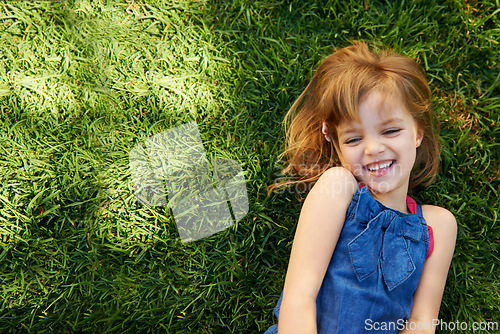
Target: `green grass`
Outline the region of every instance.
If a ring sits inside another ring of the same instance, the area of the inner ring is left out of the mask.
[[[272,311],[281,291],[300,205],[293,190],[267,196],[265,188],[279,176],[278,156],[284,143],[280,124],[288,108],[304,88],[319,62],[336,47],[347,45],[349,40],[366,40],[417,58],[428,74],[441,127],[443,150],[440,174],[435,184],[412,192],[420,202],[443,206],[454,212],[459,224],[457,245],[440,313],[442,321],[499,321],[500,282],[499,226],[499,66],[500,14],[498,1],[423,1],[417,2],[391,1],[296,1],[100,1],[5,1],[0,4],[0,256],[0,332],[55,333],[90,332],[259,333],[275,322]],[[209,160],[214,157],[238,160],[244,169],[251,211],[246,218],[214,236],[182,245],[169,209],[142,206],[134,199],[128,164],[129,151],[150,136],[190,121],[197,121]]]

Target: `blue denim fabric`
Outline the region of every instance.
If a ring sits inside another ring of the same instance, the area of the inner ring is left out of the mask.
[[[367,187],[358,187],[346,213],[345,222],[317,298],[317,325],[319,334],[347,334],[372,333],[397,334],[409,317],[413,301],[413,295],[418,285],[428,250],[429,238],[427,225],[422,215],[421,205],[417,205],[417,214],[405,214],[386,207],[372,197]],[[277,325],[273,325],[264,334],[277,334]],[[273,313],[278,317],[282,295]]]

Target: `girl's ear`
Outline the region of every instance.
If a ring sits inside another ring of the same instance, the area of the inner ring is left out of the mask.
[[[421,145],[424,135],[424,130],[422,128],[418,127],[417,129],[416,136],[416,147],[419,147]]]

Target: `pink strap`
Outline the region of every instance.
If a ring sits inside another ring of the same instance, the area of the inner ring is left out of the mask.
[[[417,214],[417,205],[415,200],[411,197],[407,195],[406,201],[408,210],[413,214]]]
[[[434,240],[433,231],[431,226],[427,225],[429,236],[429,245],[427,257],[428,258],[431,254],[434,248]]]
[[[434,248],[434,240],[433,231],[431,226],[427,225],[428,232],[429,236],[429,245],[428,249],[427,258],[430,256]],[[412,214],[416,214],[417,212],[417,205],[414,199],[407,195],[407,206],[409,210]]]

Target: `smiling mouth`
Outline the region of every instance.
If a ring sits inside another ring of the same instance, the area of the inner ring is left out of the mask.
[[[365,166],[366,169],[370,172],[378,174],[383,173],[385,172],[383,171],[388,171],[395,161],[396,160],[388,160],[388,161],[372,163]]]

